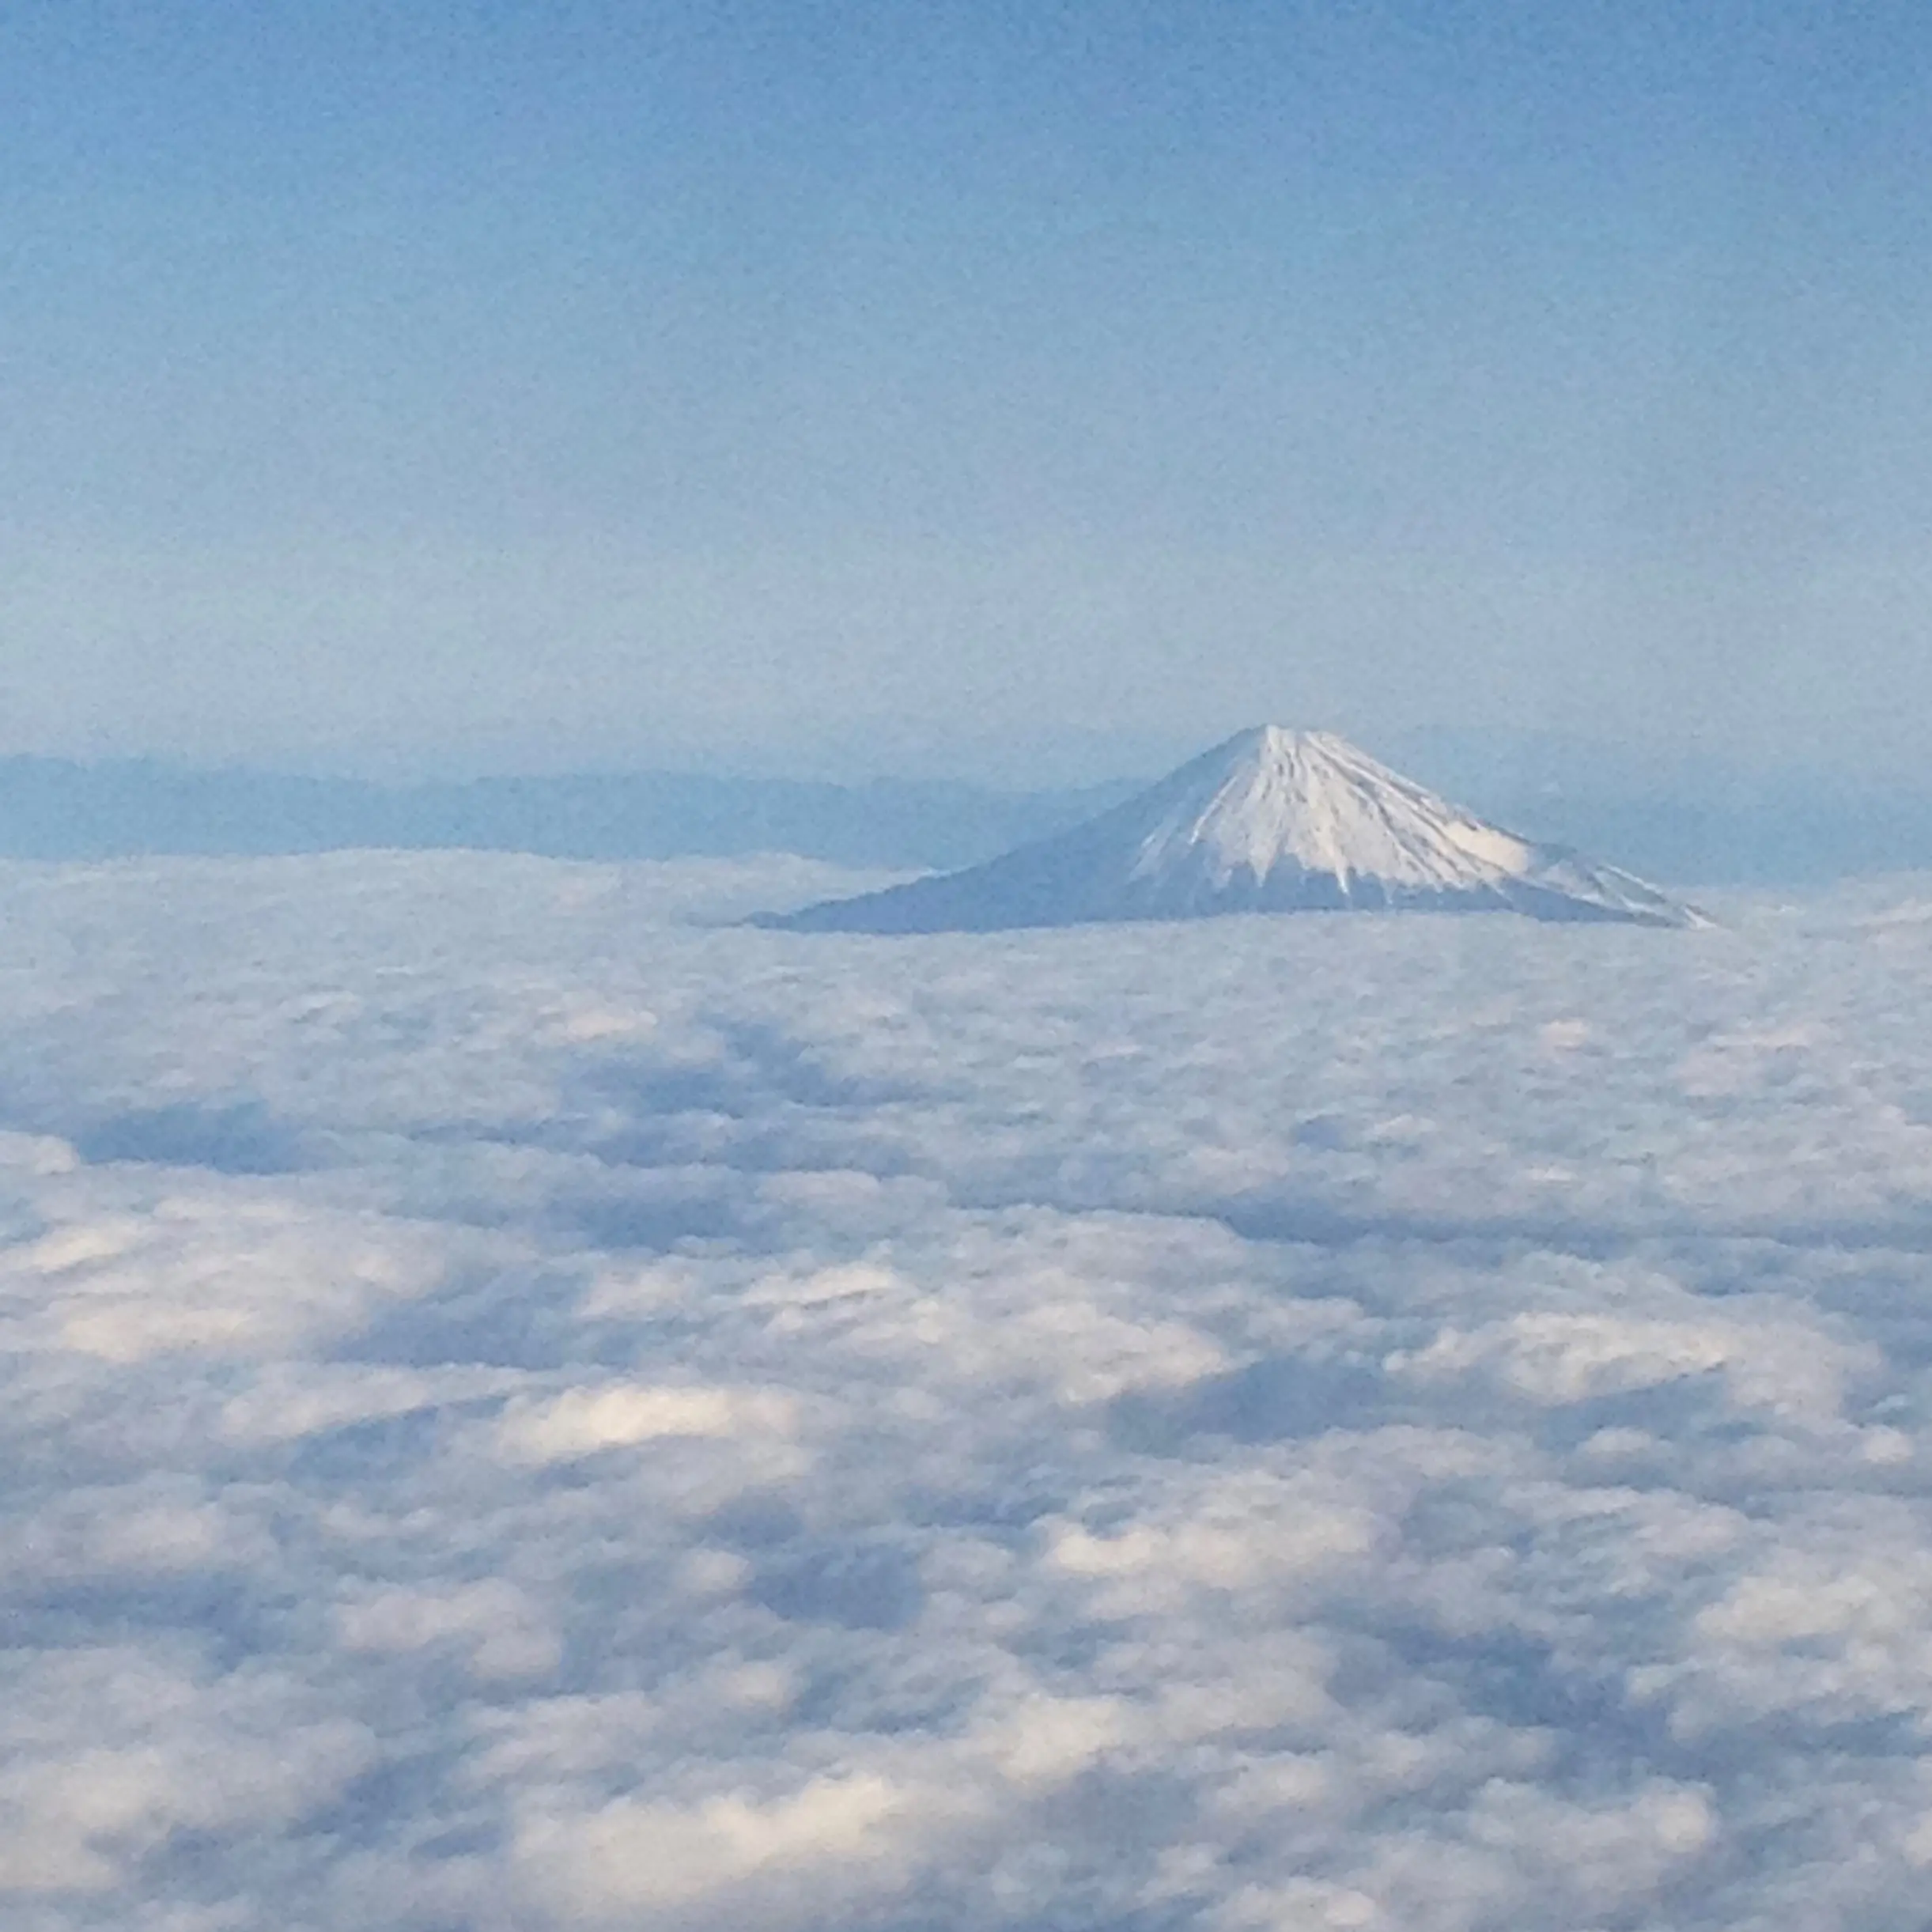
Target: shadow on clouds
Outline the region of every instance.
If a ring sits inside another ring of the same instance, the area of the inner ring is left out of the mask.
[[[1108,1406],[1108,1435],[1118,1446],[1142,1454],[1174,1454],[1197,1436],[1222,1436],[1245,1445],[1315,1436],[1333,1429],[1373,1427],[1382,1399],[1383,1378],[1378,1369],[1359,1363],[1302,1356],[1278,1356],[1199,1380],[1178,1391],[1134,1389],[1114,1398]]]
[[[112,1115],[83,1127],[72,1136],[78,1152],[90,1163],[127,1162],[202,1167],[229,1175],[275,1175],[297,1171],[309,1163],[303,1136],[297,1130],[277,1119],[260,1101],[248,1100],[223,1106],[187,1101]]]

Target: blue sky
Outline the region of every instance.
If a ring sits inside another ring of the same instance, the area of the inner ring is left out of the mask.
[[[945,766],[1019,776],[1179,750],[1265,716],[1384,739],[1431,725],[1545,730],[1858,769],[1907,769],[1932,705],[1927,660],[1932,29],[1913,6],[897,5],[94,5],[12,6],[0,25],[0,693],[5,747],[418,768],[772,760],[795,769]]]

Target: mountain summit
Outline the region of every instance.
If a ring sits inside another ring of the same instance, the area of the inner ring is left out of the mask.
[[[895,933],[992,930],[1129,920],[1190,918],[1228,913],[1367,909],[1508,910],[1553,921],[1610,921],[1678,927],[1705,924],[1701,916],[1631,875],[1499,829],[1446,802],[1335,735],[1263,726],[1241,732],[1121,804],[1078,826],[979,865],[761,922],[786,929]]]

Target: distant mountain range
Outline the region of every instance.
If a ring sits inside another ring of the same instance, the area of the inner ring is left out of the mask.
[[[1374,912],[1517,913],[1546,921],[1685,927],[1708,923],[1693,910],[1629,873],[1493,826],[1395,772],[1336,735],[1262,725],[1235,735],[1149,788],[1083,823],[976,865],[757,921],[781,930],[883,933],[982,932],[1125,921],[1193,919],[1235,913]]]
[[[1850,876],[1932,868],[1932,790],[1903,777],[1862,777],[1829,769],[1732,763],[1717,755],[1666,754],[1641,744],[1620,746],[1553,734],[1499,730],[1439,730],[1405,734],[1377,748],[1424,782],[1539,840],[1589,849],[1652,878],[1687,884],[1798,885]]]
[[[911,869],[955,869],[1076,824],[1139,789],[1137,783],[1023,792],[961,782],[896,779],[849,784],[662,772],[503,777],[401,784],[186,767],[148,761],[79,761],[0,757],[0,857],[93,859],[151,853],[275,854],[369,847],[482,849],[605,860],[787,851],[847,865]],[[1532,840],[1585,849],[1650,878],[1691,884],[1801,883],[1862,873],[1932,867],[1932,793],[1794,773],[1753,773],[1692,759],[1662,766],[1613,751],[1531,734],[1444,732],[1409,735],[1386,747],[1404,770]]]
[[[655,859],[782,851],[856,867],[919,868],[962,864],[1079,821],[1134,788],[1129,784],[1078,790],[1008,792],[962,783],[881,780],[859,785],[666,773],[501,777],[391,785],[350,779],[189,769],[138,760],[93,764],[20,756],[0,759],[0,857],[94,859],[148,854],[272,855],[361,848],[485,849],[588,860]]]

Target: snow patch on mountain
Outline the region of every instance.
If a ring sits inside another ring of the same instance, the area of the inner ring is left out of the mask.
[[[1631,875],[1492,826],[1394,772],[1337,735],[1264,725],[1238,734],[1117,807],[1083,825],[975,867],[840,902],[824,902],[769,923],[794,929],[894,932],[981,930],[1253,912],[1356,909],[1512,910],[1550,920],[1611,920],[1673,927],[1707,924],[1698,913]]]
[[[1243,875],[1263,881],[1284,865],[1346,879],[1358,876],[1438,889],[1468,884],[1475,875],[1523,870],[1532,860],[1533,847],[1459,812],[1331,733],[1298,733],[1269,725],[1245,733],[1180,770],[1156,791],[1167,807],[1159,822],[1142,842],[1132,869],[1136,878],[1172,877],[1197,869],[1221,887]]]

